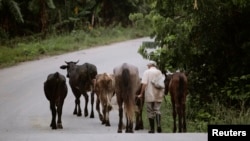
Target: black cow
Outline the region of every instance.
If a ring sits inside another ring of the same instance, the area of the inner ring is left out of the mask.
[[[71,61],[72,62],[65,62],[67,65],[63,65],[59,68],[63,69],[67,69],[67,76],[69,79],[69,83],[71,87],[73,93],[76,99],[75,100],[75,108],[73,114],[81,117],[82,113],[81,114],[80,99],[82,93],[85,99],[85,105],[84,114],[86,118],[88,115],[88,109],[87,107],[89,99],[88,96],[87,92],[90,91],[91,91],[91,111],[90,118],[94,118],[93,103],[94,105],[94,84],[93,80],[94,80],[97,74],[97,69],[95,65],[89,63],[85,63],[82,65],[75,65],[80,61],[75,62]]]
[[[66,79],[64,76],[57,72],[51,74],[49,74],[46,81],[44,83],[44,90],[46,98],[49,100],[50,104],[50,108],[52,115],[52,120],[50,125],[52,129],[61,129],[63,128],[61,119],[64,100],[66,98],[68,90],[67,87],[66,83]],[[56,114],[58,114],[58,116],[57,125],[56,123]]]

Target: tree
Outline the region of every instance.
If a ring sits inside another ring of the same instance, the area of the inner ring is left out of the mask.
[[[15,29],[16,29],[18,24],[24,22],[23,16],[20,9],[19,5],[13,0],[0,0],[0,22],[0,37],[4,39],[8,37],[7,33],[10,36],[14,36],[12,35],[16,34]]]
[[[244,103],[249,103],[250,97],[249,93],[250,89],[249,82],[250,80],[249,75],[250,71],[249,67],[250,39],[248,36],[250,33],[249,27],[250,21],[248,17],[250,13],[250,4],[245,0],[216,0],[212,1],[198,0],[175,0],[177,1],[169,0],[152,0],[150,3],[152,10],[145,17],[151,21],[153,31],[151,36],[155,38],[155,42],[160,48],[152,55],[152,59],[158,62],[163,72],[167,70],[175,70],[180,69],[185,71],[188,73],[189,83],[190,101],[192,109],[197,112],[201,109],[212,112],[209,105],[216,101],[225,106],[239,107],[240,103],[242,103],[242,97],[244,97]],[[245,104],[244,107],[249,107],[249,104]],[[143,49],[141,49],[141,54],[143,54]],[[233,83],[235,87],[231,87]]]

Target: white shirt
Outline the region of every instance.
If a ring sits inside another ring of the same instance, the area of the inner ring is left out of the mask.
[[[163,74],[162,73],[162,72],[155,67],[150,67],[149,69],[145,70],[145,72],[143,74],[141,82],[142,83],[147,85],[145,89],[145,102],[162,102],[164,94],[164,89],[157,89],[153,86],[151,82],[154,79],[152,78],[158,77]]]

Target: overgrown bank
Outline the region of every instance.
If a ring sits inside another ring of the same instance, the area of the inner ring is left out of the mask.
[[[43,57],[48,56],[60,54],[72,51],[80,50],[88,48],[99,45],[109,44],[112,43],[141,37],[148,36],[148,32],[139,28],[131,28],[133,27],[126,28],[119,26],[114,27],[100,27],[95,29],[83,30],[77,30],[67,34],[61,35],[51,35],[47,37],[47,38],[43,40],[39,38],[33,37],[24,38],[20,39],[16,39],[8,42],[8,44],[4,45],[0,45],[0,68],[7,67],[23,62],[31,60],[39,59]]]

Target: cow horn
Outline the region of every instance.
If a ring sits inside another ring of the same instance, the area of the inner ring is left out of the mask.
[[[70,63],[66,61],[65,61],[66,64]]]
[[[76,64],[80,61],[79,60],[74,63]]]

